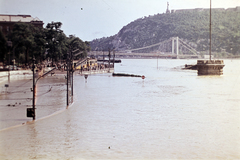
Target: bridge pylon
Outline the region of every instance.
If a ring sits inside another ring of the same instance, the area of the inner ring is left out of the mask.
[[[172,38],[172,54],[175,54],[175,50],[176,50],[176,54],[178,59],[178,55],[179,55],[179,38],[178,37],[174,37]],[[175,45],[175,41],[176,41],[176,45]],[[175,47],[176,46],[176,47]]]

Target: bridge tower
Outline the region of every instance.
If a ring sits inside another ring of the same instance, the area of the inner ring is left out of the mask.
[[[178,58],[179,52],[179,38],[177,37],[173,37],[172,40],[172,54],[175,54],[175,49],[176,51],[176,54]],[[176,42],[176,50],[175,48],[175,40]]]

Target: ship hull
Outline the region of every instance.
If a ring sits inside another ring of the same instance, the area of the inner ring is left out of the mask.
[[[222,75],[223,73],[223,67],[225,66],[223,60],[199,60],[198,59],[197,64],[198,75]]]

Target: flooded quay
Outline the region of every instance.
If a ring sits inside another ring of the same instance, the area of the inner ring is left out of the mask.
[[[222,76],[197,76],[197,72],[192,70],[180,70],[179,66],[196,62],[195,60],[171,60],[163,59],[159,60],[153,59],[124,59],[121,64],[115,64],[115,72],[143,75],[147,78],[143,79],[138,77],[113,77],[110,73],[89,75],[86,83],[84,77],[78,73],[74,75],[74,101],[68,109],[66,109],[65,78],[48,77],[39,81],[38,90],[37,109],[37,120],[23,125],[21,120],[28,121],[25,113],[15,113],[14,109],[4,105],[5,101],[1,99],[1,125],[10,125],[4,121],[13,121],[8,116],[2,117],[6,110],[13,110],[8,114],[23,115],[19,120],[19,126],[6,128],[0,131],[0,159],[88,159],[240,159],[240,60],[224,60],[225,66]],[[32,102],[22,101],[21,105],[27,105]],[[24,97],[23,93],[18,95],[19,99]],[[15,84],[20,84],[20,80]]]

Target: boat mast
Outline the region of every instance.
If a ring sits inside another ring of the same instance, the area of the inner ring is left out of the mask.
[[[210,61],[211,61],[211,25],[212,27],[211,18],[211,9],[212,3],[211,5],[211,0],[210,1],[210,25],[209,30],[210,34],[209,35],[210,42],[209,47]]]

